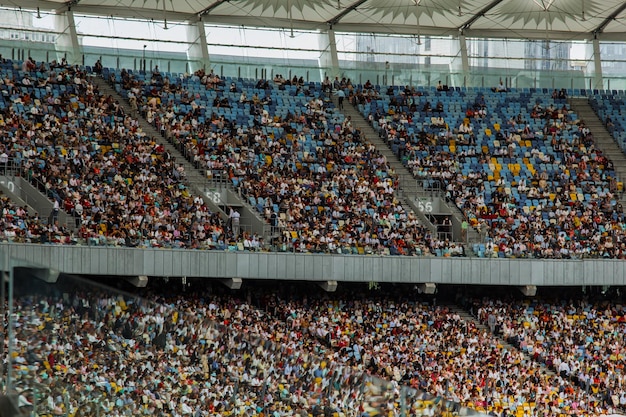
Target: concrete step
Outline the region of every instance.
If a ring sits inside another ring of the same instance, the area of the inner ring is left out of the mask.
[[[201,196],[210,208],[219,213],[224,220],[229,216],[224,210],[223,206],[225,203],[216,203],[211,197],[207,196],[207,191],[211,189],[215,188],[215,184],[209,181],[204,171],[195,167],[176,146],[162,136],[158,130],[139,115],[135,115],[143,132],[152,137],[172,156],[175,158],[176,163],[183,166],[186,174],[185,181],[195,195]],[[241,207],[246,210],[246,215],[250,216],[256,220],[256,224],[269,225],[260,216],[258,212],[247,203],[240,198],[238,193],[230,183],[220,184],[231,191],[229,195],[234,201],[228,200],[233,206]],[[97,86],[99,90],[102,94],[110,95],[119,101],[126,114],[133,115],[133,111],[126,99],[119,94],[116,90],[103,79],[99,77],[94,77],[93,81]],[[261,232],[261,226],[252,231]]]
[[[610,133],[606,128],[603,122],[594,111],[587,99],[570,99],[570,107],[578,114],[580,118],[584,120],[586,125],[590,130],[594,137],[596,148],[600,149],[606,157],[610,159],[613,163],[617,176],[620,181],[626,181],[626,156],[620,147],[619,147]],[[622,201],[624,201],[625,196],[623,194],[618,198]]]
[[[400,178],[413,178],[413,176],[399,160],[386,143],[379,138],[378,134],[364,117],[349,102],[344,102],[344,108],[340,109],[345,117],[350,117],[353,127],[359,129],[366,141],[373,144],[377,149],[386,159],[389,165]],[[423,224],[433,232],[436,232],[436,226],[432,224],[424,214],[412,208],[408,200],[416,195],[420,190],[417,181],[411,181],[401,180],[399,184],[399,189],[396,193],[396,197],[403,207],[408,212],[413,212],[420,221]],[[333,95],[332,100],[338,109],[338,103],[337,98]]]
[[[345,116],[350,116],[352,121],[353,126],[359,128],[365,135],[368,141],[374,144],[386,158],[392,168],[400,175],[405,178],[414,178],[412,173],[405,167],[391,149],[388,144],[379,137],[378,133],[355,107],[349,103],[345,103],[343,112]],[[404,181],[401,185],[402,193],[410,197],[425,192],[416,179],[410,187],[405,184],[409,181]],[[454,205],[449,205],[453,215],[460,223],[463,218],[463,213]],[[420,212],[413,210],[421,220],[428,222],[426,224],[432,232],[436,231],[436,227]],[[472,241],[478,241],[480,237],[479,233],[472,229],[468,230],[468,238]],[[474,255],[471,245],[466,245],[466,253],[470,256]]]
[[[488,326],[484,324],[477,318],[461,307],[455,304],[446,304],[446,306],[450,311],[458,314],[461,318],[467,322],[473,323],[477,329],[485,331],[491,332]],[[505,340],[501,336],[494,335],[499,342],[507,349],[513,351],[519,351],[519,349]],[[547,374],[551,376],[556,376],[555,372],[544,364],[540,362],[538,362]],[[524,355],[530,362],[535,360],[523,351],[521,351]]]

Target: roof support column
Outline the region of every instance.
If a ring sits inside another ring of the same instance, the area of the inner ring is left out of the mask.
[[[469,63],[467,46],[466,39],[465,35],[460,35],[459,38],[460,51],[461,59],[461,67],[464,74],[467,74],[469,71]]]
[[[190,22],[187,27],[187,39],[190,45],[187,51],[188,67],[189,72],[192,73],[199,69],[207,70],[210,65],[210,61],[205,26],[201,19],[196,22]]]
[[[77,34],[74,16],[71,10],[66,11],[55,15],[54,24],[55,29],[59,34],[55,46],[58,60],[65,57],[68,63],[72,65],[78,64],[83,65],[83,56]]]
[[[330,28],[328,30],[320,33],[319,36],[319,45],[321,52],[319,60],[320,69],[322,73],[322,81],[326,75],[332,80],[336,77],[340,75],[340,72],[335,34],[334,29]]]
[[[603,89],[603,81],[601,60],[601,56],[600,49],[599,40],[596,36],[593,40],[593,49],[594,71],[594,89]]]
[[[460,59],[456,58],[451,61],[451,66],[450,70],[453,75],[452,85],[456,86],[460,86],[467,87],[467,77],[470,70],[469,65],[468,52],[466,38],[464,34],[460,34],[458,38],[459,42],[459,51]]]

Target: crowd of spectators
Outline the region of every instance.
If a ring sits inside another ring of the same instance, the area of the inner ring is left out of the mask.
[[[416,177],[440,180],[446,188],[446,197],[467,215],[467,221],[486,238],[480,254],[489,257],[580,258],[626,258],[626,221],[620,201],[622,190],[610,160],[596,146],[593,134],[583,120],[579,120],[558,91],[554,99],[549,93],[524,95],[521,90],[509,90],[505,93],[429,91],[407,88],[385,92],[363,87],[350,92],[350,101],[363,110],[372,109],[366,116]],[[518,102],[522,104],[517,115],[510,115],[501,108]],[[436,110],[430,106],[430,101],[439,101]],[[427,120],[416,124],[413,120]]]
[[[300,329],[339,351],[341,359],[364,366],[369,372],[454,401],[482,412],[506,415],[553,416],[574,414],[599,415],[618,408],[619,404],[604,387],[592,390],[563,374],[554,374],[546,370],[543,363],[525,349],[518,350],[506,345],[492,332],[478,328],[473,321],[467,321],[448,307],[413,301],[407,298],[361,296],[353,298],[321,299],[276,299],[272,305],[277,316],[283,318],[293,328]],[[589,372],[596,375],[595,371],[607,366],[604,361],[610,354],[601,357],[597,354],[588,358],[593,367]],[[546,335],[545,340],[551,350],[559,351],[561,345]],[[612,393],[616,392],[619,384],[615,382]],[[597,327],[601,323],[593,322],[589,327]]]
[[[140,111],[163,135],[182,149],[191,161],[214,176],[227,177],[236,187],[245,200],[260,213],[269,224],[280,231],[279,248],[299,252],[367,254],[459,256],[465,254],[451,242],[440,239],[420,224],[414,214],[406,210],[394,195],[398,185],[398,177],[378,150],[363,137],[361,132],[352,126],[351,120],[338,113],[321,87],[294,76],[290,82],[280,78],[247,84],[233,82],[226,92],[228,82],[214,75],[220,82],[206,84],[202,73],[175,79],[140,78],[127,71],[110,74],[110,80],[118,84],[136,104]],[[292,104],[285,113],[278,112],[275,102],[280,99]],[[229,114],[222,114],[217,111],[225,105],[234,110]],[[191,89],[198,85],[207,88],[195,93]],[[295,86],[294,94],[281,88]]]
[[[460,411],[461,407],[427,393],[402,388],[400,379],[382,381],[366,366],[378,354],[368,349],[352,356],[320,341],[308,328],[315,325],[305,322],[302,303],[290,303],[290,308],[296,309],[288,322],[283,319],[283,313],[270,292],[255,291],[242,298],[231,295],[187,293],[183,294],[151,295],[149,301],[88,287],[81,281],[78,288],[64,280],[48,293],[33,294],[33,282],[23,294],[24,281],[17,288],[15,348],[9,363],[24,406],[36,407],[38,415],[105,415],[113,417],[142,415],[212,417],[241,416],[319,416],[359,417],[380,415],[399,416],[402,408],[411,415],[441,416],[444,409]],[[378,310],[374,301],[364,301],[364,312]],[[367,343],[357,339],[354,343]]]
[[[626,376],[624,372],[624,334],[626,323],[626,311],[623,305],[606,301],[593,301],[585,297],[567,302],[557,299],[518,300],[512,299],[479,299],[468,301],[480,320],[490,325],[496,333],[517,347],[533,360],[543,363],[565,380],[569,381],[582,395],[577,403],[571,403],[574,410],[590,398],[601,397],[606,403],[622,409],[626,408]]]
[[[249,95],[235,84],[230,87],[233,97],[223,94],[227,84],[218,74],[199,72],[190,77],[168,78],[156,68],[145,82],[136,80],[131,72],[120,71],[120,83],[128,93],[131,115],[113,97],[101,95],[84,68],[63,63],[37,63],[29,58],[21,66],[3,59],[1,124],[3,133],[2,158],[20,166],[23,175],[45,192],[61,209],[73,216],[72,225],[59,225],[57,214],[21,222],[16,237],[11,229],[1,236],[6,241],[151,247],[288,250],[302,252],[458,256],[465,253],[424,228],[394,195],[398,179],[383,156],[333,107],[320,88],[299,78],[258,81]],[[237,236],[186,187],[184,167],[153,138],[144,133],[135,117],[140,113],[169,139],[182,147],[198,167],[222,174],[238,185],[239,191],[273,227],[282,232],[275,242],[262,243],[262,237],[245,232]],[[289,96],[288,87],[296,87],[294,107],[280,115],[272,104],[273,89]],[[248,108],[255,121],[248,126],[215,111],[235,106]],[[198,93],[184,89],[188,78],[198,82],[208,91],[220,91],[212,103],[203,103]]]
[[[81,291],[54,289],[47,295],[22,295],[18,287],[17,348],[11,360],[16,384],[22,388],[37,387],[44,392],[37,406],[55,416],[95,406],[108,416],[159,414],[165,416],[349,416],[401,415],[403,407],[407,415],[428,416],[470,412],[463,407],[497,416],[599,415],[616,411],[625,395],[621,383],[622,310],[616,307],[566,303],[535,308],[534,312],[513,303],[483,303],[476,306],[480,317],[497,314],[493,333],[460,316],[455,310],[408,291],[392,291],[384,296],[356,290],[333,296],[291,288],[276,289],[252,288],[240,296],[218,292],[177,294],[170,287],[168,296],[151,294],[150,301],[93,290],[88,293]],[[495,334],[515,339],[519,349],[505,345]],[[560,370],[555,375],[543,363]]]
[[[3,79],[0,87],[5,105],[0,110],[1,152],[18,165],[21,172],[67,212],[75,217],[77,231],[70,233],[68,225],[58,225],[53,215],[44,226],[38,217],[20,222],[15,233],[5,230],[3,238],[10,239],[17,233],[18,241],[64,243],[115,244],[133,247],[161,247],[202,248],[227,247],[233,238],[218,215],[209,210],[201,198],[192,195],[185,183],[185,170],[155,139],[143,133],[136,119],[128,115],[113,97],[101,94],[81,67],[56,64],[35,66],[37,70],[19,71],[5,61],[2,65]]]
[[[49,221],[41,219],[38,213],[32,212],[28,206],[21,207],[17,205],[6,196],[0,196],[0,207],[2,215],[0,222],[0,241],[7,242],[24,243],[33,242],[61,244],[77,244],[76,238],[66,226],[59,224],[58,220],[52,219]]]
[[[34,242],[111,244],[135,247],[232,248],[267,248],[303,252],[369,254],[462,256],[466,250],[428,230],[397,199],[398,177],[383,156],[328,100],[329,87],[344,89],[353,104],[388,100],[389,112],[368,114],[369,118],[416,176],[444,182],[447,198],[468,215],[467,222],[487,236],[481,256],[557,258],[626,258],[624,215],[619,199],[621,190],[610,161],[596,148],[592,134],[582,120],[576,120],[559,95],[546,97],[490,131],[494,112],[488,91],[476,96],[463,112],[436,95],[453,93],[441,90],[428,97],[414,88],[378,90],[370,83],[356,89],[349,80],[327,80],[319,85],[301,79],[260,80],[249,85],[233,81],[229,90],[226,80],[213,72],[170,78],[156,68],[150,76],[137,79],[129,70],[111,74],[127,94],[134,115],[128,115],[113,97],[101,95],[83,68],[62,63],[38,64],[29,59],[17,67],[6,60],[2,61],[1,158],[19,162],[25,176],[76,218],[76,228],[60,225],[53,218],[22,221],[18,229],[3,232],[3,239]],[[177,144],[200,169],[228,178],[248,203],[279,233],[276,241],[259,244],[260,236],[237,236],[186,187],[183,165],[140,129],[135,110],[158,128],[165,137]],[[429,127],[413,132],[408,128],[422,112],[431,116]],[[515,171],[515,179],[499,173],[499,168],[523,160],[524,169]],[[529,120],[542,122],[541,129],[531,129]],[[277,108],[276,101],[284,101],[287,110]],[[187,88],[196,81],[203,90]],[[507,89],[506,96],[519,93]],[[219,112],[226,106],[232,113]]]

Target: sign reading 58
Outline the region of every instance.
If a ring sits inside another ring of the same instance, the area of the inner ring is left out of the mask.
[[[208,191],[207,193],[206,191],[206,196],[214,203],[218,204],[221,203],[221,196],[220,192],[214,191]]]

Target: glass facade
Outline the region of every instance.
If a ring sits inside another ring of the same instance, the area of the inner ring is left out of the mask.
[[[338,67],[344,76],[364,82],[368,79],[390,84],[434,85],[440,80],[450,85],[488,87],[504,78],[511,87],[543,87],[590,88],[595,77],[591,42],[540,40],[467,38],[467,68],[463,71],[461,46],[458,37],[436,37],[420,35],[418,30],[415,35],[336,33]],[[253,78],[265,74],[284,73],[286,69],[317,81],[329,72],[320,58],[328,52],[328,46],[319,41],[319,32],[289,29],[266,29],[250,27],[205,25],[211,65],[227,74]],[[186,33],[190,23],[75,15],[78,39],[85,65],[100,58],[105,66],[139,69],[143,58],[149,66],[159,65],[171,72],[188,72],[191,68],[187,60],[187,52],[194,41]],[[26,54],[37,60],[50,60],[56,58],[54,45],[63,30],[55,29],[55,16],[41,12],[18,9],[0,9],[0,44],[4,56],[21,60]],[[621,89],[624,85],[623,77],[626,67],[624,42],[601,42],[603,89]]]
[[[405,35],[358,33],[335,33],[338,73],[359,83],[369,81],[381,84],[433,86],[440,81],[452,86],[487,87],[497,85],[502,78],[510,87],[527,88],[597,88],[592,41],[572,41],[466,38],[464,52],[459,37],[447,36]],[[206,24],[205,29],[210,65],[217,73],[248,78],[272,77],[278,73],[284,75],[299,74],[312,81],[318,81],[327,75],[336,74],[331,67],[331,49],[326,33],[291,29],[268,29],[239,26],[219,26]],[[188,51],[198,40],[189,35],[190,23],[75,15],[74,19],[83,64],[90,65],[100,58],[104,66],[121,68],[141,69],[142,59],[150,69],[156,65],[169,72],[189,72],[194,69],[188,59]],[[58,29],[54,16],[28,11],[0,9],[0,51],[4,57],[19,59],[30,56],[37,60],[59,59],[63,53],[54,45],[64,33]],[[623,89],[626,83],[625,42],[600,42],[601,65],[603,80],[602,89]]]

